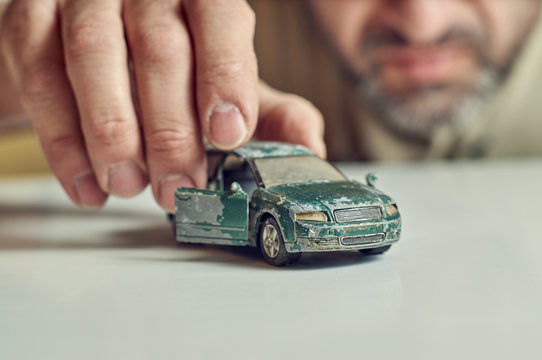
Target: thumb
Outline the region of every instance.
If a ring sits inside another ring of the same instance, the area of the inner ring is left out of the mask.
[[[285,93],[276,90],[260,80],[259,88],[260,104],[258,125],[254,136],[259,140],[280,141],[304,145],[320,157],[325,158],[326,154],[326,147],[323,139],[324,131],[324,122],[323,117],[319,110],[311,103],[307,100],[299,96]]]

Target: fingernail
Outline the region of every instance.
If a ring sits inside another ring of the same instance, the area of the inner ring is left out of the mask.
[[[76,176],[73,181],[73,185],[75,189],[77,196],[79,200],[79,205],[85,208],[92,209],[97,209],[101,208],[107,199],[107,194],[104,193],[99,186],[96,177],[92,171],[85,171]]]
[[[128,197],[133,196],[141,192],[145,187],[148,181],[146,176],[140,166],[138,166],[134,161],[127,161],[111,166],[109,172],[109,178],[108,189],[110,193],[122,197]]]
[[[216,105],[211,114],[209,128],[210,126],[210,139],[214,146],[221,149],[226,150],[232,149],[240,145],[245,139],[247,132],[247,128],[246,123],[239,109],[233,104],[224,102]]]
[[[171,175],[164,178],[160,181],[160,186],[158,196],[160,205],[167,211],[171,213],[175,212],[175,206],[174,195],[177,189],[178,188],[183,187],[194,188],[195,186],[194,182],[186,175]]]

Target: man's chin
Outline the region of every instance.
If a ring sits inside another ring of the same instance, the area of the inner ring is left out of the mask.
[[[384,100],[386,101],[373,100],[368,107],[369,112],[389,130],[403,138],[414,140],[427,140],[431,138],[435,130],[443,126],[447,126],[459,127],[460,124],[464,125],[466,118],[472,118],[474,113],[479,112],[480,106],[473,106],[477,102],[473,99],[467,99],[457,100],[457,104],[448,99],[444,99],[440,94],[428,94],[423,96],[419,96],[413,99],[407,99],[402,101]]]
[[[369,114],[377,119],[391,132],[403,138],[422,141],[429,140],[437,129],[445,126],[459,131],[467,128],[480,118],[480,114],[487,105],[488,101],[500,82],[494,72],[486,71],[480,73],[475,83],[471,84],[469,88],[440,85],[422,87],[401,95],[391,94],[378,85],[378,82],[367,79],[361,80],[360,93],[363,103]]]

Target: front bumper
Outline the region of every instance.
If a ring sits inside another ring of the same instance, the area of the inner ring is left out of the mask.
[[[333,223],[320,223],[304,222],[300,221],[295,223],[295,241],[284,244],[288,252],[316,252],[339,251],[346,251],[376,248],[386,246],[394,243],[399,240],[401,232],[401,221],[400,217],[384,220],[378,222],[341,224]]]

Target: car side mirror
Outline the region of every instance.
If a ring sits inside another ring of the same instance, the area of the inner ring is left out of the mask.
[[[369,173],[366,175],[366,179],[367,185],[373,188],[376,188],[376,183],[378,179],[378,176],[374,173]]]
[[[233,182],[231,185],[230,190],[233,192],[241,192],[243,191],[241,185],[237,182]]]

